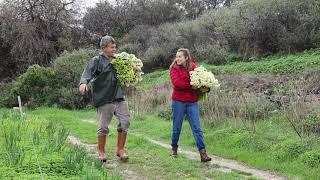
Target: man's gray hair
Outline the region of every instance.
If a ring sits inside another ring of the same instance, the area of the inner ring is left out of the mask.
[[[100,47],[103,48],[105,47],[110,43],[114,44],[115,42],[115,41],[111,36],[105,35],[107,36],[103,36],[101,39],[100,43]]]

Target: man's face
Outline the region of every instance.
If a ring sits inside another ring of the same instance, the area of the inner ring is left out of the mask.
[[[116,44],[114,43],[108,43],[110,44],[106,44],[108,45],[102,49],[103,52],[105,56],[110,57],[108,58],[113,58],[115,57],[116,49]]]

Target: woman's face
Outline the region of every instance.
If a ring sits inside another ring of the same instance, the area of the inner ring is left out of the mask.
[[[177,52],[176,54],[175,61],[177,65],[181,65],[185,66],[187,61],[187,57],[185,56],[184,56],[183,52]]]

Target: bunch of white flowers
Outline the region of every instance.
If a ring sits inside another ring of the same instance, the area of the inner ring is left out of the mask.
[[[218,81],[211,72],[207,71],[203,66],[199,66],[192,71],[190,71],[190,77],[191,81],[190,84],[195,87],[198,88],[206,87],[207,88],[219,88],[220,86],[219,82]]]
[[[141,60],[137,58],[134,54],[129,54],[125,52],[121,52],[123,53],[116,54],[115,59],[113,59],[111,63],[112,63],[116,71],[117,78],[121,84],[122,85],[127,86],[127,87],[136,85],[138,82],[142,81],[142,74],[143,74],[142,70],[143,64]]]

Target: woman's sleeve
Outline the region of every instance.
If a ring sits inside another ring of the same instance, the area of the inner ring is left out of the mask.
[[[181,90],[190,89],[191,87],[190,82],[191,81],[184,78],[180,77],[176,70],[175,70],[172,68],[171,67],[170,74],[171,80],[173,85],[175,89]]]

